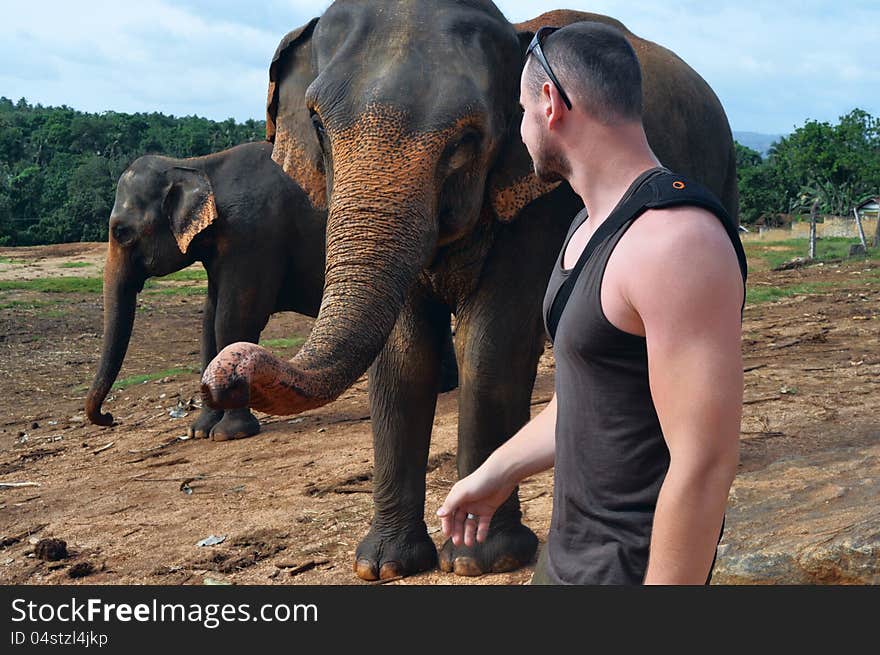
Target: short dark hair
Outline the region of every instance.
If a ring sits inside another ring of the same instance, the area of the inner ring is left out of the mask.
[[[572,97],[572,102],[583,107],[593,116],[604,123],[614,123],[623,120],[640,120],[642,115],[642,79],[640,66],[635,51],[620,30],[605,24],[590,22],[577,22],[564,27],[548,35],[542,42],[542,50],[565,92]],[[537,95],[549,78],[539,62],[527,62],[528,72],[527,85]]]

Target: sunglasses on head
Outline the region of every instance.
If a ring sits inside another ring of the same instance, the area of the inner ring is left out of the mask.
[[[556,27],[544,26],[537,30],[526,52],[526,57],[533,53],[539,62],[556,88],[567,108],[571,111],[572,105],[567,95],[561,86],[560,82],[553,72],[541,47],[541,42],[543,38],[559,29]]]

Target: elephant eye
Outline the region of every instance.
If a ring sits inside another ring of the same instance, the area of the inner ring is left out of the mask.
[[[110,229],[113,239],[122,246],[130,245],[135,240],[135,234],[132,228],[124,224],[114,222]]]
[[[317,113],[312,112],[310,117],[317,136],[319,142],[323,148],[326,135],[326,131],[324,126],[320,118]]]
[[[481,137],[479,133],[475,131],[469,130],[456,141],[450,145],[447,151],[447,166],[450,171],[456,170],[467,164],[478,151]]]

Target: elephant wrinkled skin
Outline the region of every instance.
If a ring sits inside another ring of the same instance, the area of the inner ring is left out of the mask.
[[[720,197],[733,216],[737,211],[735,159],[730,127],[718,99],[701,77],[670,51],[634,35],[612,18],[572,11],[555,11],[519,25],[510,24],[491,2],[453,0],[410,2],[338,0],[319,18],[285,36],[270,66],[267,129],[276,162],[303,187],[315,206],[328,209],[326,284],[316,325],[301,352],[291,362],[272,359],[244,343],[223,350],[202,377],[205,401],[232,407],[243,403],[282,415],[334,401],[369,366],[375,457],[373,522],[356,552],[355,571],[361,578],[374,579],[414,573],[434,566],[438,556],[424,524],[425,476],[443,331],[451,311],[457,319],[456,348],[460,372],[458,474],[467,475],[529,419],[530,395],[544,341],[541,302],[553,262],[580,202],[567,184],[549,185],[537,181],[520,135],[519,81],[526,47],[538,26],[594,20],[619,26],[633,45],[643,68],[645,127],[652,149],[666,166],[704,183]],[[516,491],[494,517],[487,542],[470,548],[446,543],[439,556],[442,569],[465,575],[507,570],[526,564],[535,554],[538,539],[523,525]]]

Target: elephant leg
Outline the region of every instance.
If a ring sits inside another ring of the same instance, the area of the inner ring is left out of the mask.
[[[459,358],[459,429],[457,461],[459,477],[464,477],[480,466],[491,453],[520,429],[530,419],[530,400],[538,363],[544,344],[544,335],[539,309],[544,278],[539,274],[532,276],[513,269],[512,265],[520,266],[523,258],[506,256],[489,261],[480,288],[457,315],[456,345]],[[539,544],[536,535],[522,523],[518,495],[516,489],[494,515],[486,541],[471,547],[454,545],[450,538],[439,553],[441,570],[467,576],[513,570],[530,563]]]
[[[440,358],[449,326],[449,310],[415,290],[404,308],[384,348],[371,367],[369,391],[374,443],[374,517],[369,531],[357,548],[354,569],[360,579],[373,580],[412,574],[435,567],[437,562],[436,546],[428,535],[424,518],[426,469],[440,374]]]
[[[216,355],[218,351],[216,343],[215,329],[216,291],[209,279],[208,291],[203,308],[201,341],[201,371],[203,372]],[[213,410],[204,404],[198,416],[188,429],[188,436],[199,439],[208,438],[212,429],[223,417],[224,412],[220,410]]]
[[[265,326],[274,307],[277,293],[277,285],[267,280],[243,280],[239,277],[226,286],[236,286],[221,290],[218,296],[217,308],[214,326],[216,345],[221,350],[229,344],[241,341],[259,343],[260,333]],[[260,430],[260,423],[248,408],[226,410],[221,420],[209,431],[211,440],[217,442],[245,438],[258,434]],[[227,266],[228,271],[232,274],[236,271],[247,270],[248,266],[242,264],[238,266]]]

